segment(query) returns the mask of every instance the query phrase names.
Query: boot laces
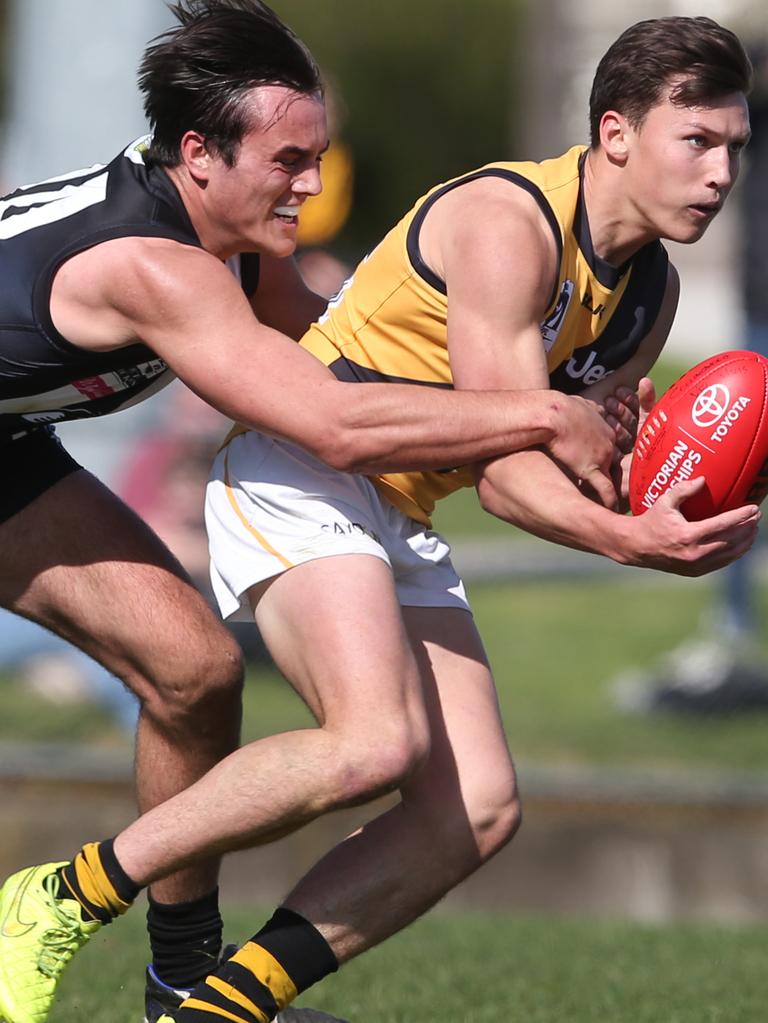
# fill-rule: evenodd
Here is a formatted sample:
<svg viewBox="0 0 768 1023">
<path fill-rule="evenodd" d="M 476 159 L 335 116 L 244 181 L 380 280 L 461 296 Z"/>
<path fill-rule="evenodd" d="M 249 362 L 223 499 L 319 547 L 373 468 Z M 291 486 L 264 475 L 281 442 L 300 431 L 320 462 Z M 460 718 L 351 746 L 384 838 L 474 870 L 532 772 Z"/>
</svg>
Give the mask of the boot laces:
<svg viewBox="0 0 768 1023">
<path fill-rule="evenodd" d="M 56 918 L 56 924 L 44 931 L 41 937 L 41 948 L 38 960 L 38 969 L 44 975 L 53 979 L 57 978 L 74 954 L 87 940 L 89 935 L 83 931 L 78 912 L 62 904 L 58 898 L 59 880 L 55 873 L 46 877 L 43 883 L 48 907 Z"/>
</svg>

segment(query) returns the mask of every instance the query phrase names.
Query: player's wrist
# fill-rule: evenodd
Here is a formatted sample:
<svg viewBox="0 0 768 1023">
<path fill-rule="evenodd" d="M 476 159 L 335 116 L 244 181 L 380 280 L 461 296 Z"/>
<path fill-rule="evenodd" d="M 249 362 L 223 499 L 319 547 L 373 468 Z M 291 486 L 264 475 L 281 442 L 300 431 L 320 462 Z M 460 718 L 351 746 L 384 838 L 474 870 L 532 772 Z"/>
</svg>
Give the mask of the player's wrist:
<svg viewBox="0 0 768 1023">
<path fill-rule="evenodd" d="M 646 552 L 641 542 L 642 538 L 637 528 L 637 520 L 630 515 L 620 512 L 609 512 L 602 534 L 607 556 L 619 564 L 636 567 L 643 567 L 645 563 Z"/>
<path fill-rule="evenodd" d="M 533 417 L 533 427 L 540 435 L 536 442 L 551 450 L 566 433 L 568 420 L 565 408 L 566 397 L 558 392 L 547 390 L 535 391 L 537 402 Z"/>
</svg>

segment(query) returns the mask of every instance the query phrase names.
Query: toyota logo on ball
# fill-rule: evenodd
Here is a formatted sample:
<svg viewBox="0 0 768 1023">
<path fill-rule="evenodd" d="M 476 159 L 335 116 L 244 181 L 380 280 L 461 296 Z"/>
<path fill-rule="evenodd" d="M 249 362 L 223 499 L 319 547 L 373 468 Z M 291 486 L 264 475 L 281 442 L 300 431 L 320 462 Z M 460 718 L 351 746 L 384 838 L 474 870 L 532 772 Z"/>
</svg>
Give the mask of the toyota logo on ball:
<svg viewBox="0 0 768 1023">
<path fill-rule="evenodd" d="M 720 384 L 716 384 L 707 388 L 698 395 L 692 407 L 692 419 L 696 426 L 703 428 L 709 428 L 715 425 L 728 410 L 730 403 L 730 393 L 727 387 Z"/>
</svg>

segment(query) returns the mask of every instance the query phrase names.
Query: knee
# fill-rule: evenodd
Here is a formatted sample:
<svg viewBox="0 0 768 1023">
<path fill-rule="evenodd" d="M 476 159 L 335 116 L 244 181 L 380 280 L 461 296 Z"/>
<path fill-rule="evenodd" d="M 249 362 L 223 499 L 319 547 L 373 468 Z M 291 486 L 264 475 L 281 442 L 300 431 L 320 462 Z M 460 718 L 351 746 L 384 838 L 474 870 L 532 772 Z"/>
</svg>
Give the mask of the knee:
<svg viewBox="0 0 768 1023">
<path fill-rule="evenodd" d="M 426 722 L 404 721 L 378 724 L 374 733 L 348 737 L 341 745 L 338 758 L 337 789 L 337 805 L 355 805 L 395 791 L 407 782 L 428 759 L 430 744 Z"/>
<path fill-rule="evenodd" d="M 194 732 L 197 742 L 209 735 L 219 733 L 224 722 L 240 720 L 244 669 L 242 651 L 228 631 L 221 626 L 212 634 L 185 640 L 183 647 L 171 655 L 167 654 L 146 672 L 146 697 L 143 701 L 143 710 L 165 730 L 174 733 Z"/>
</svg>

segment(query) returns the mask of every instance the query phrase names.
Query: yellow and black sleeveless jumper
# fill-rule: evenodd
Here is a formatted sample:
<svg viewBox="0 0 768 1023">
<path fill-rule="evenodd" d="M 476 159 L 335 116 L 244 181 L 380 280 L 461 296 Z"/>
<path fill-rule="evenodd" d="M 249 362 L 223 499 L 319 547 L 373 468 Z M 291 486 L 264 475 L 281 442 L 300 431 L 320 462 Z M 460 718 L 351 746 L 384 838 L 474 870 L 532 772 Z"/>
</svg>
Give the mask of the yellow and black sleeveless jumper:
<svg viewBox="0 0 768 1023">
<path fill-rule="evenodd" d="M 419 231 L 429 209 L 444 193 L 484 176 L 498 177 L 533 195 L 552 229 L 558 250 L 559 274 L 541 329 L 552 388 L 575 394 L 627 362 L 654 324 L 666 289 L 667 255 L 660 242 L 650 243 L 618 270 L 595 255 L 581 193 L 585 148 L 576 146 L 560 157 L 539 163 L 529 162 L 491 164 L 438 186 L 422 197 L 357 269 L 317 324 L 304 337 L 300 343 L 328 366 L 339 379 L 347 381 L 416 383 L 451 388 L 452 378 L 447 342 L 448 295 L 445 283 L 427 267 L 420 256 Z M 473 481 L 469 468 L 382 475 L 373 479 L 380 491 L 404 513 L 428 525 L 436 501 Z"/>
</svg>

